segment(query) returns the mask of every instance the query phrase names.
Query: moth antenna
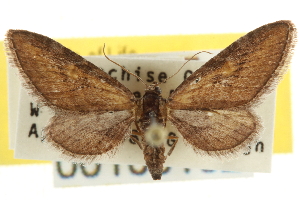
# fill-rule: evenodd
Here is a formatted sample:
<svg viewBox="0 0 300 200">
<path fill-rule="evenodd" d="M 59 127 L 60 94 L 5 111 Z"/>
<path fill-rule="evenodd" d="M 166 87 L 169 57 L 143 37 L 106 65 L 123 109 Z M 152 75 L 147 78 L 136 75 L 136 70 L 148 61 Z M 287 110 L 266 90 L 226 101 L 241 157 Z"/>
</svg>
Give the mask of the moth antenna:
<svg viewBox="0 0 300 200">
<path fill-rule="evenodd" d="M 138 79 L 147 87 L 147 85 L 140 77 L 135 74 L 134 74 L 128 70 L 123 66 L 110 59 L 105 53 L 105 44 L 104 42 L 103 51 L 104 55 L 106 58 L 106 59 L 120 67 L 125 71 L 130 74 L 137 78 Z"/>
<path fill-rule="evenodd" d="M 204 52 L 206 53 L 213 54 L 210 52 L 205 51 L 202 51 L 198 52 L 195 54 L 184 63 L 178 70 L 178 71 L 171 76 L 167 78 L 163 81 L 158 84 L 165 83 L 166 83 L 167 80 L 175 76 L 183 67 L 197 55 Z"/>
</svg>

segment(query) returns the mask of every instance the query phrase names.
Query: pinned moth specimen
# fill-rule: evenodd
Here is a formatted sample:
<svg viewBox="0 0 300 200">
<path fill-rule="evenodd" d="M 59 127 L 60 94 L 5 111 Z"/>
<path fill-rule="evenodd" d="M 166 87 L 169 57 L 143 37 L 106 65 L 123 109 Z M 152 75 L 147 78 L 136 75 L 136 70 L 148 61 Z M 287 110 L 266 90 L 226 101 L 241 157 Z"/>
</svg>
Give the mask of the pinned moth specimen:
<svg viewBox="0 0 300 200">
<path fill-rule="evenodd" d="M 5 41 L 6 49 L 10 64 L 17 68 L 25 86 L 41 105 L 50 107 L 55 113 L 48 125 L 44 128 L 45 140 L 67 156 L 85 161 L 94 160 L 99 156 L 107 154 L 118 149 L 119 145 L 123 143 L 126 138 L 131 137 L 143 151 L 146 164 L 154 180 L 160 180 L 163 170 L 163 165 L 167 157 L 170 156 L 177 142 L 177 137 L 164 135 L 163 129 L 168 120 L 174 125 L 181 134 L 184 140 L 198 153 L 213 156 L 228 156 L 247 149 L 249 144 L 255 142 L 259 134 L 261 123 L 252 108 L 262 101 L 264 95 L 274 89 L 289 65 L 296 38 L 296 29 L 291 21 L 278 21 L 260 27 L 250 32 L 236 41 L 210 60 L 180 84 L 166 100 L 161 96 L 160 83 L 155 82 L 146 86 L 144 96 L 138 100 L 129 89 L 97 67 L 72 51 L 46 36 L 23 30 L 9 30 Z M 169 152 L 165 152 L 164 139 L 174 139 L 175 141 Z M 132 132 L 132 122 L 137 126 L 137 132 Z M 133 135 L 138 135 L 142 140 L 137 140 Z"/>
</svg>

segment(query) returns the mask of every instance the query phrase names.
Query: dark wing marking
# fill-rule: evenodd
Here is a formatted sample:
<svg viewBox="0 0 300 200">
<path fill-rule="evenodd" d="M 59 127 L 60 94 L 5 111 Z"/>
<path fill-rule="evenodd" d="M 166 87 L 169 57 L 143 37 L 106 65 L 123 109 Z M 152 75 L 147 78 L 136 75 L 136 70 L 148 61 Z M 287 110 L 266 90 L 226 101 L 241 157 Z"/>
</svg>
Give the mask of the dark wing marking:
<svg viewBox="0 0 300 200">
<path fill-rule="evenodd" d="M 9 30 L 7 34 L 6 43 L 6 48 L 11 64 L 19 69 L 20 74 L 25 81 L 25 85 L 37 99 L 41 103 L 54 109 L 61 109 L 73 111 L 108 111 L 127 110 L 132 109 L 134 105 L 134 96 L 127 88 L 100 69 L 80 56 L 53 40 L 45 36 L 38 34 L 22 30 Z"/>
<path fill-rule="evenodd" d="M 203 109 L 207 108 L 214 109 L 225 109 L 234 107 L 251 105 L 259 100 L 260 96 L 273 88 L 286 70 L 291 58 L 291 50 L 293 49 L 296 38 L 296 30 L 290 21 L 279 21 L 277 22 L 265 25 L 253 31 L 242 37 L 221 52 L 196 71 L 189 77 L 170 95 L 169 100 L 168 107 L 172 109 Z"/>
</svg>

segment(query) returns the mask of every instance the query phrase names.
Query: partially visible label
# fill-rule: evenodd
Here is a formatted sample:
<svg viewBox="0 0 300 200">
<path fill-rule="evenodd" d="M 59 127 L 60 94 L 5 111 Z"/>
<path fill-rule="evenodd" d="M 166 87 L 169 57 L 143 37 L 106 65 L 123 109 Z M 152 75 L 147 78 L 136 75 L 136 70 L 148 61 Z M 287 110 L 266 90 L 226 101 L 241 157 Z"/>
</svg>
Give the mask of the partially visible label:
<svg viewBox="0 0 300 200">
<path fill-rule="evenodd" d="M 86 186 L 112 184 L 137 183 L 152 182 L 153 184 L 153 179 L 148 171 L 146 166 L 140 165 L 125 165 L 99 164 L 83 165 L 75 164 L 64 162 L 53 162 L 54 176 L 54 187 Z M 241 172 L 236 172 L 216 170 L 211 170 L 197 169 L 165 167 L 164 169 L 163 176 L 161 181 L 176 181 L 210 179 L 238 178 L 253 177 L 253 173 Z"/>
</svg>

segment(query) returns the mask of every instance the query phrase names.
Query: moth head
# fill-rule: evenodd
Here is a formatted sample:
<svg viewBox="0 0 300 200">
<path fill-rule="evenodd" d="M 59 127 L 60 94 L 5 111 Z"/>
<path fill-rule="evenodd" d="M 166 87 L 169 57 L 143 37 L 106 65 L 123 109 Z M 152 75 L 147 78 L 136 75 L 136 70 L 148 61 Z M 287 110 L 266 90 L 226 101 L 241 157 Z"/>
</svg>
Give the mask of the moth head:
<svg viewBox="0 0 300 200">
<path fill-rule="evenodd" d="M 148 86 L 147 86 L 146 90 L 148 91 L 152 91 L 158 94 L 159 96 L 161 93 L 161 88 L 159 87 L 157 82 L 153 82 L 153 83 Z"/>
</svg>

